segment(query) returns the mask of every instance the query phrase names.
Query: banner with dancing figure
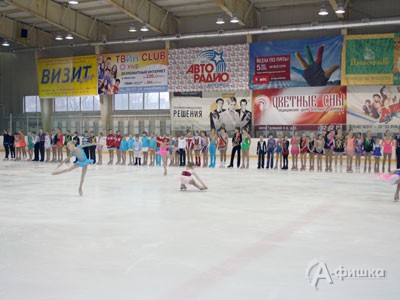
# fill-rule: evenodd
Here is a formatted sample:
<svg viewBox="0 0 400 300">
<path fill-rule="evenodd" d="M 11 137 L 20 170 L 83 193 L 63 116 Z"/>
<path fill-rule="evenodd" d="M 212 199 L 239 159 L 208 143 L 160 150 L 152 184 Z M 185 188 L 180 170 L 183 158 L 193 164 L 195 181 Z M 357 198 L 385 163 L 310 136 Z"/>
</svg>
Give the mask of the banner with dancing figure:
<svg viewBox="0 0 400 300">
<path fill-rule="evenodd" d="M 388 86 L 383 85 L 379 86 L 356 86 L 348 87 L 348 100 L 347 121 L 348 125 L 355 127 L 358 126 L 370 126 L 378 128 L 397 128 L 400 124 L 400 86 Z"/>
</svg>

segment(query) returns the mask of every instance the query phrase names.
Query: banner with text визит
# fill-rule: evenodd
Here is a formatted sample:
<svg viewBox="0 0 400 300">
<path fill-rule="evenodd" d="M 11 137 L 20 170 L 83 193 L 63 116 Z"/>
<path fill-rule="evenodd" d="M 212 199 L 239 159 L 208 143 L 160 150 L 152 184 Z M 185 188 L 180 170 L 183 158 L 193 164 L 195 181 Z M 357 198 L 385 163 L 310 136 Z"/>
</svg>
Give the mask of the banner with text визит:
<svg viewBox="0 0 400 300">
<path fill-rule="evenodd" d="M 155 92 L 164 92 L 168 91 L 168 51 L 164 49 L 160 50 L 153 50 L 138 52 L 104 54 L 98 55 L 98 94 L 117 94 Z"/>
<path fill-rule="evenodd" d="M 335 36 L 322 38 L 254 43 L 250 44 L 250 88 L 254 90 L 260 89 L 315 86 L 340 85 L 340 71 L 336 71 L 340 68 L 343 36 Z"/>
<path fill-rule="evenodd" d="M 175 92 L 184 91 L 221 91 L 244 90 L 248 90 L 248 74 L 249 70 L 248 63 L 248 44 L 238 44 L 236 45 L 219 46 L 195 48 L 171 49 L 169 52 L 169 72 L 168 79 L 169 91 Z"/>
<path fill-rule="evenodd" d="M 78 96 L 93 95 L 97 94 L 97 80 L 96 57 L 94 54 L 89 56 L 84 56 L 46 59 L 41 59 L 37 60 L 37 73 L 39 92 L 39 96 L 43 98 Z"/>
<path fill-rule="evenodd" d="M 358 86 L 348 87 L 347 94 L 348 101 L 347 118 L 347 124 L 355 128 L 360 127 L 381 129 L 382 128 L 397 128 L 400 124 L 400 86 L 384 86 Z"/>
<path fill-rule="evenodd" d="M 377 34 L 375 35 L 353 35 L 345 36 L 342 57 L 343 62 L 341 79 L 343 85 L 359 85 L 400 84 L 400 34 Z"/>
<path fill-rule="evenodd" d="M 342 86 L 331 86 L 327 87 L 292 88 L 282 89 L 269 89 L 253 91 L 254 130 L 264 130 L 275 126 L 278 127 L 284 125 L 312 125 L 335 124 L 346 124 L 346 87 Z"/>
<path fill-rule="evenodd" d="M 251 101 L 249 98 L 235 97 L 225 98 L 221 97 L 211 98 L 185 97 L 174 97 L 171 102 L 171 122 L 173 131 L 185 131 L 189 129 L 208 131 L 213 128 L 218 131 L 222 128 L 224 128 L 229 132 L 234 131 L 235 127 L 251 129 L 252 122 Z"/>
</svg>

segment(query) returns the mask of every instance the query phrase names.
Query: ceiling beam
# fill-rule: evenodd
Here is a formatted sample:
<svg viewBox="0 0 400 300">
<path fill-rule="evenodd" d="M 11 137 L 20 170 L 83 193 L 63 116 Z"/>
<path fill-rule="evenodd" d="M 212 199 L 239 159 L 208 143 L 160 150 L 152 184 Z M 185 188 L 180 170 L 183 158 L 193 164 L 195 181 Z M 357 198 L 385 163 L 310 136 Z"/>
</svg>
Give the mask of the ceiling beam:
<svg viewBox="0 0 400 300">
<path fill-rule="evenodd" d="M 121 0 L 105 0 L 109 3 L 121 11 L 134 20 L 142 23 L 146 23 L 149 28 L 153 31 L 164 34 L 173 34 L 178 33 L 178 19 L 168 11 L 156 5 L 148 0 L 131 0 L 127 1 Z"/>
<path fill-rule="evenodd" d="M 77 11 L 70 8 L 70 7 L 51 0 L 33 0 L 29 1 L 23 0 L 4 0 L 4 2 L 15 7 L 61 29 L 71 33 L 85 40 L 96 41 L 101 40 L 104 35 L 109 35 L 111 31 L 111 27 Z"/>
<path fill-rule="evenodd" d="M 39 29 L 33 26 L 28 25 L 9 18 L 4 15 L 0 16 L 0 36 L 7 39 L 11 42 L 17 43 L 25 46 L 32 47 L 38 47 L 48 45 L 51 43 L 52 38 L 51 34 L 45 31 Z M 25 38 L 21 37 L 21 30 L 23 29 L 27 30 L 27 37 Z"/>
<path fill-rule="evenodd" d="M 211 0 L 216 4 L 229 16 L 231 17 L 235 12 L 239 20 L 239 24 L 243 26 L 252 27 L 259 27 L 260 14 L 258 10 L 254 6 L 253 1 L 243 0 Z"/>
<path fill-rule="evenodd" d="M 329 2 L 331 6 L 332 7 L 334 12 L 335 12 L 338 6 L 337 1 L 335 0 L 329 0 Z M 339 19 L 343 19 L 344 18 L 344 14 L 342 14 L 336 13 L 336 14 Z"/>
</svg>

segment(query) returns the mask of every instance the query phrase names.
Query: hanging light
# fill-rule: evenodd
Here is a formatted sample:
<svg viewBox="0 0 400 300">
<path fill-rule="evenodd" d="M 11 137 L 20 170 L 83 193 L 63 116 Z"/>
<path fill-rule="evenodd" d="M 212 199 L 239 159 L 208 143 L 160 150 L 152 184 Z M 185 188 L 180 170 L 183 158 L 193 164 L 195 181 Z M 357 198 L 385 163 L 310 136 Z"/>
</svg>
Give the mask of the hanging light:
<svg viewBox="0 0 400 300">
<path fill-rule="evenodd" d="M 74 38 L 72 34 L 70 33 L 68 33 L 65 37 L 65 39 L 69 40 L 73 40 Z"/>
<path fill-rule="evenodd" d="M 223 17 L 221 16 L 223 15 L 219 15 L 217 19 L 216 24 L 223 25 L 221 24 L 225 24 L 225 21 Z"/>
<path fill-rule="evenodd" d="M 7 39 L 4 39 L 2 43 L 2 46 L 6 47 L 10 46 L 10 45 Z"/>
<path fill-rule="evenodd" d="M 237 16 L 236 12 L 233 12 L 232 17 L 230 21 L 230 23 L 239 23 L 239 20 Z"/>
<path fill-rule="evenodd" d="M 149 31 L 149 30 L 146 24 L 145 24 L 141 27 L 140 31 L 145 32 Z"/>
<path fill-rule="evenodd" d="M 131 26 L 130 24 L 129 31 L 130 32 L 136 32 L 137 31 L 136 27 L 132 24 Z"/>
<path fill-rule="evenodd" d="M 57 35 L 56 33 L 55 40 L 59 41 L 63 40 L 63 39 L 62 35 L 58 33 Z"/>
<path fill-rule="evenodd" d="M 336 7 L 335 13 L 340 14 L 341 14 L 345 13 L 345 9 L 344 6 L 343 1 L 339 1 L 338 4 L 337 9 Z"/>
<path fill-rule="evenodd" d="M 75 5 L 80 3 L 76 0 L 69 0 L 68 3 L 72 5 Z"/>
<path fill-rule="evenodd" d="M 324 16 L 329 14 L 325 6 L 326 5 L 322 5 L 320 9 L 318 14 L 322 16 Z"/>
</svg>

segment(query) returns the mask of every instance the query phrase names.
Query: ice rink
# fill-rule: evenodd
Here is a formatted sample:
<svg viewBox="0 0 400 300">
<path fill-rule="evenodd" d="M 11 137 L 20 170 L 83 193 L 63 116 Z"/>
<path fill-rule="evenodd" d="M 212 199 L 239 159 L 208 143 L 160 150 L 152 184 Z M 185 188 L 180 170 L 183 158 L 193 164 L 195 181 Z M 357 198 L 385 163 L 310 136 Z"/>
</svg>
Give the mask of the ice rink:
<svg viewBox="0 0 400 300">
<path fill-rule="evenodd" d="M 257 170 L 253 160 L 248 170 L 228 169 L 198 169 L 198 173 L 209 187 L 207 191 L 199 191 L 191 187 L 185 192 L 178 191 L 180 168 L 172 167 L 168 169 L 168 176 L 163 176 L 161 167 L 89 166 L 83 197 L 78 196 L 80 169 L 57 176 L 51 176 L 56 164 L 0 161 L 0 300 L 132 300 L 204 300 L 331 299 L 337 300 L 400 299 L 400 203 L 392 201 L 395 187 L 377 179 L 374 174 L 320 173 L 314 172 Z M 370 270 L 367 276 L 353 276 L 347 270 Z M 329 270 L 328 274 L 309 267 L 319 262 Z M 315 288 L 315 277 L 321 276 Z M 331 274 L 332 284 L 326 275 Z"/>
</svg>

